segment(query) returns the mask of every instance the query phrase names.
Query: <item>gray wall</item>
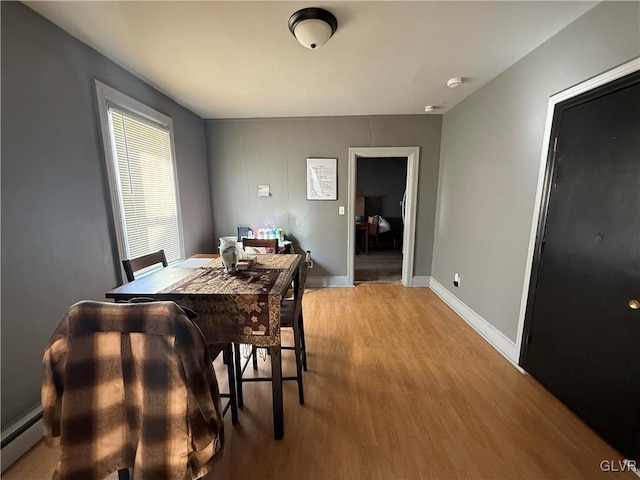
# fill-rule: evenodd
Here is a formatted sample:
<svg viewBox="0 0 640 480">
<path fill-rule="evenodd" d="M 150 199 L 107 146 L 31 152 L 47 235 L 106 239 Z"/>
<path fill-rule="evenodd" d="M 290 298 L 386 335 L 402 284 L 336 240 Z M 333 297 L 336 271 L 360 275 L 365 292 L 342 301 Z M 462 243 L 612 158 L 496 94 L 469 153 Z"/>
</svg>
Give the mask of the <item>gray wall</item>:
<svg viewBox="0 0 640 480">
<path fill-rule="evenodd" d="M 437 222 L 435 238 L 433 277 L 515 343 L 526 267 L 529 241 L 534 211 L 534 204 L 548 99 L 554 94 L 640 55 L 640 4 L 636 2 L 603 2 L 570 25 L 453 109 L 444 116 L 440 170 Z M 461 288 L 453 288 L 452 281 L 454 272 L 460 272 L 462 279 Z"/>
<path fill-rule="evenodd" d="M 94 84 L 96 78 L 171 117 L 174 123 L 179 187 L 187 254 L 211 249 L 213 245 L 203 121 L 20 3 L 1 2 L 1 25 L 2 205 L 2 308 L 2 429 L 39 404 L 42 353 L 49 337 L 71 304 L 83 299 L 103 300 L 105 292 L 119 284 L 119 261 L 117 257 L 97 115 Z"/>
<path fill-rule="evenodd" d="M 403 116 L 377 116 L 234 120 L 211 120 L 206 122 L 206 130 L 215 236 L 235 234 L 237 224 L 248 224 L 256 228 L 272 223 L 285 229 L 287 236 L 293 238 L 297 248 L 312 251 L 315 265 L 309 276 L 347 277 L 347 228 L 350 217 L 338 215 L 338 205 L 347 206 L 348 147 L 391 146 L 420 146 L 419 182 L 416 237 L 417 247 L 414 270 L 416 276 L 430 275 L 433 239 L 441 129 L 441 116 L 407 115 Z M 306 201 L 306 157 L 338 158 L 338 201 Z M 271 184 L 272 197 L 257 197 L 258 184 Z"/>
</svg>

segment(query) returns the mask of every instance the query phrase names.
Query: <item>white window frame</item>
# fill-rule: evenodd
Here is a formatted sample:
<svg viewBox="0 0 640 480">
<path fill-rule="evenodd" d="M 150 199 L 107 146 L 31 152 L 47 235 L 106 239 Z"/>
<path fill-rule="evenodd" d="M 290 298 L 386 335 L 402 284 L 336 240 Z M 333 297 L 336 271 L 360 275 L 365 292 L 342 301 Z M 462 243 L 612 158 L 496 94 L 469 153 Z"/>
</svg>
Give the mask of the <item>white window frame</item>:
<svg viewBox="0 0 640 480">
<path fill-rule="evenodd" d="M 184 239 L 176 163 L 173 123 L 171 118 L 114 89 L 95 79 L 98 108 L 109 186 L 112 210 L 116 231 L 117 246 L 120 260 L 129 259 L 129 254 L 125 232 L 124 209 L 116 163 L 115 150 L 112 141 L 108 115 L 110 106 L 123 112 L 129 113 L 168 131 L 169 136 L 174 179 L 180 253 L 180 257 L 184 259 Z M 122 268 L 120 277 L 125 278 Z"/>
</svg>

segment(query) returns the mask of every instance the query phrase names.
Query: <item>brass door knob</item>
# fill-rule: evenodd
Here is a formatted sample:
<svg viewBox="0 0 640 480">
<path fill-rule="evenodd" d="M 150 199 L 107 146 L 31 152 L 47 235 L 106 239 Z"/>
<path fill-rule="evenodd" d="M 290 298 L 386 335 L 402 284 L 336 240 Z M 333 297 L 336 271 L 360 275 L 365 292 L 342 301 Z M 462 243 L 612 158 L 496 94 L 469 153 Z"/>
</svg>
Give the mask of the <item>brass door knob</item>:
<svg viewBox="0 0 640 480">
<path fill-rule="evenodd" d="M 630 301 L 629 299 L 628 306 L 632 309 L 636 310 L 640 309 L 640 301 L 636 299 L 631 299 Z"/>
</svg>

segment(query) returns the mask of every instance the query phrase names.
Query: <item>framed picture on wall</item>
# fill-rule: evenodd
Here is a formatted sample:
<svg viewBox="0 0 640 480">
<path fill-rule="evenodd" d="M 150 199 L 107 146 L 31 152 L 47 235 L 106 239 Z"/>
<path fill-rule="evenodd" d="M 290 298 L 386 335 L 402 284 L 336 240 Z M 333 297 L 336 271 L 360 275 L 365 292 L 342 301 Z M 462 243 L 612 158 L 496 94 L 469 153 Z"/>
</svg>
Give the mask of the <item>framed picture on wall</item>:
<svg viewBox="0 0 640 480">
<path fill-rule="evenodd" d="M 306 158 L 307 190 L 307 200 L 337 200 L 337 158 Z"/>
</svg>

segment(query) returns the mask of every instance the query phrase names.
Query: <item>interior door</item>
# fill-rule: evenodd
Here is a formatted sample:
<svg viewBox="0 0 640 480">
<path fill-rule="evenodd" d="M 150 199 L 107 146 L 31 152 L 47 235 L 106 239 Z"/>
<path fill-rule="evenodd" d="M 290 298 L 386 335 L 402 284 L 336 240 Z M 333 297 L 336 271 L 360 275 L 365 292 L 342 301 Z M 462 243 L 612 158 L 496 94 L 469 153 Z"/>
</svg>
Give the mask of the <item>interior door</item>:
<svg viewBox="0 0 640 480">
<path fill-rule="evenodd" d="M 551 147 L 543 207 L 528 301 L 522 362 L 523 367 L 605 439 L 628 458 L 640 458 L 640 309 L 635 309 L 640 298 L 640 76 L 637 72 L 600 88 L 564 102 L 556 107 L 552 130 L 555 148 Z"/>
</svg>

